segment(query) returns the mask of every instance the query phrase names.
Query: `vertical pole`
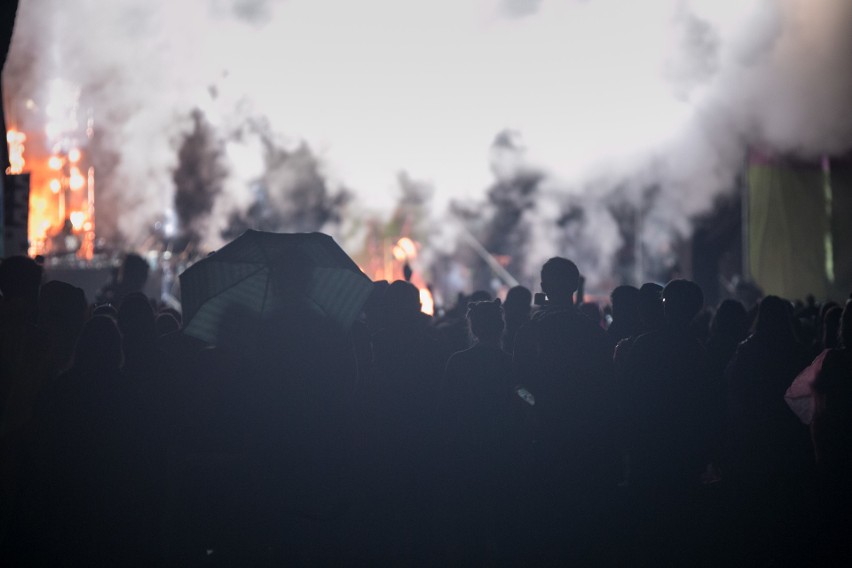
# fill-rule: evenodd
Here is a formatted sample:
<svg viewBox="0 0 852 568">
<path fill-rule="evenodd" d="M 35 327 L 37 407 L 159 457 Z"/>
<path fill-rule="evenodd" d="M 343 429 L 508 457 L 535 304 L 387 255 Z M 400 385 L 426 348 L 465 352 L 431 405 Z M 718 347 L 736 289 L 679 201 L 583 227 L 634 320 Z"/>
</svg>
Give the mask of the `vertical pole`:
<svg viewBox="0 0 852 568">
<path fill-rule="evenodd" d="M 745 280 L 751 280 L 750 261 L 750 241 L 749 232 L 750 224 L 749 220 L 750 214 L 749 156 L 749 150 L 746 149 L 740 180 L 741 210 L 741 242 L 742 278 Z"/>
<path fill-rule="evenodd" d="M 829 291 L 832 290 L 835 281 L 834 262 L 832 221 L 833 211 L 833 191 L 831 181 L 831 173 L 830 158 L 825 155 L 822 159 L 823 187 L 823 192 L 826 224 L 823 237 L 824 243 L 825 267 L 825 274 L 828 285 Z"/>
</svg>

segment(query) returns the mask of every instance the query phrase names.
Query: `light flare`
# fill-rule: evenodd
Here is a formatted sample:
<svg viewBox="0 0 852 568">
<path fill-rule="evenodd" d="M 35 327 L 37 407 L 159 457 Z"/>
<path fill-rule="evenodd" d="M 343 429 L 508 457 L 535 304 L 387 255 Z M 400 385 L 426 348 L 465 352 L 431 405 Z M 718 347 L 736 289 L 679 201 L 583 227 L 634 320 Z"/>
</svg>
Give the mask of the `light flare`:
<svg viewBox="0 0 852 568">
<path fill-rule="evenodd" d="M 395 245 L 392 250 L 393 257 L 399 262 L 405 262 L 407 257 L 405 251 L 399 245 Z"/>
<path fill-rule="evenodd" d="M 419 289 L 419 293 L 421 305 L 421 312 L 428 315 L 433 316 L 435 311 L 434 299 L 431 292 L 428 288 L 424 287 Z"/>
<path fill-rule="evenodd" d="M 405 256 L 408 260 L 412 260 L 416 259 L 417 255 L 417 247 L 415 243 L 410 238 L 406 237 L 401 237 L 398 242 L 396 246 L 400 248 L 403 252 Z"/>
<path fill-rule="evenodd" d="M 6 170 L 8 174 L 21 174 L 26 164 L 24 157 L 26 135 L 22 132 L 18 131 L 14 128 L 7 131 L 6 139 L 9 150 L 9 159 L 10 165 Z"/>
<path fill-rule="evenodd" d="M 85 213 L 81 211 L 74 211 L 70 213 L 69 218 L 73 228 L 76 231 L 83 229 L 85 223 L 86 217 Z"/>
<path fill-rule="evenodd" d="M 85 186 L 86 182 L 79 169 L 75 165 L 71 169 L 69 180 L 69 186 L 72 190 L 76 191 L 81 189 Z"/>
</svg>

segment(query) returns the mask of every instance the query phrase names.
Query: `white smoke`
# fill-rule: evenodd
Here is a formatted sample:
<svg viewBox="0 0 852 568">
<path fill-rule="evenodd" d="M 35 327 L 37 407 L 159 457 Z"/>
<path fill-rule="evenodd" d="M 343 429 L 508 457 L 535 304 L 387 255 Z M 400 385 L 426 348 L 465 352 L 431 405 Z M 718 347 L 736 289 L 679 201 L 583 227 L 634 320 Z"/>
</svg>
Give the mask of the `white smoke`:
<svg viewBox="0 0 852 568">
<path fill-rule="evenodd" d="M 555 211 L 577 202 L 586 210 L 585 224 L 572 241 L 586 240 L 579 253 L 598 257 L 601 273 L 621 241 L 604 204 L 614 194 L 640 205 L 649 186 L 659 188 L 644 224 L 644 239 L 664 241 L 689 230 L 689 217 L 709 208 L 716 194 L 731 189 L 748 144 L 811 156 L 846 150 L 852 145 L 852 73 L 848 73 L 852 5 L 846 0 L 476 0 L 287 0 L 22 0 L 4 83 L 11 98 L 44 102 L 48 81 L 59 76 L 82 87 L 84 102 L 93 109 L 104 165 L 98 187 L 99 231 L 139 243 L 173 202 L 173 173 L 180 138 L 191 128 L 190 111 L 199 107 L 211 123 L 230 133 L 245 116 L 263 116 L 273 130 L 295 143 L 303 140 L 319 153 L 329 184 L 344 183 L 356 193 L 358 207 L 389 211 L 396 201 L 397 173 L 403 170 L 435 187 L 434 210 L 438 218 L 450 199 L 478 199 L 494 180 L 487 151 L 496 133 L 511 127 L 524 135 L 526 164 L 547 174 L 534 207 L 523 214 L 532 232 L 531 265 L 566 241 Z M 209 226 L 221 229 L 230 210 L 248 207 L 252 197 L 247 182 L 258 170 L 257 141 L 250 137 L 226 142 L 230 174 Z"/>
</svg>

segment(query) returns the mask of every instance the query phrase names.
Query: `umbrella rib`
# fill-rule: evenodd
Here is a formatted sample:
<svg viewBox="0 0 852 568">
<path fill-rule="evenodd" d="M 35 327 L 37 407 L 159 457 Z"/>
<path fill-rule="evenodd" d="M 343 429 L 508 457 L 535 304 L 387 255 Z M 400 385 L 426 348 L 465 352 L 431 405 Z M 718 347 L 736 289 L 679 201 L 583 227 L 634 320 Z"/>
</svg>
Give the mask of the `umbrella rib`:
<svg viewBox="0 0 852 568">
<path fill-rule="evenodd" d="M 214 298 L 219 296 L 243 282 L 249 278 L 255 275 L 266 267 L 264 265 L 260 265 L 257 269 L 247 274 L 238 280 L 219 291 L 215 294 L 208 297 L 200 303 L 198 308 L 193 316 L 193 319 L 200 312 L 202 307 L 208 302 Z"/>
</svg>

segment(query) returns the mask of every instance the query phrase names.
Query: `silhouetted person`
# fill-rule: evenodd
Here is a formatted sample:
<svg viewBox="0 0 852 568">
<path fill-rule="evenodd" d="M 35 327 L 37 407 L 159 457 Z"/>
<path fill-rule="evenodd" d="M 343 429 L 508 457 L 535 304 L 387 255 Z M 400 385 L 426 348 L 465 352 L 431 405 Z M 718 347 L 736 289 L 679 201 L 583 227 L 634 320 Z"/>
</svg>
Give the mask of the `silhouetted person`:
<svg viewBox="0 0 852 568">
<path fill-rule="evenodd" d="M 519 329 L 530 320 L 532 301 L 532 292 L 523 286 L 514 286 L 507 293 L 506 300 L 503 305 L 505 324 L 505 330 L 503 336 L 503 349 L 509 354 L 513 353 L 515 337 Z"/>
<path fill-rule="evenodd" d="M 615 288 L 610 295 L 612 316 L 612 321 L 606 332 L 607 339 L 613 350 L 619 341 L 638 334 L 641 328 L 641 324 L 639 312 L 639 301 L 640 290 L 633 286 L 623 285 Z"/>
<path fill-rule="evenodd" d="M 768 296 L 760 302 L 754 333 L 739 346 L 728 368 L 728 385 L 733 448 L 734 472 L 746 482 L 760 484 L 769 476 L 789 475 L 796 462 L 801 459 L 803 450 L 808 453 L 805 430 L 784 402 L 784 392 L 808 362 L 807 349 L 797 341 L 792 329 L 790 305 L 776 296 Z"/>
<path fill-rule="evenodd" d="M 85 317 L 86 303 L 83 291 L 63 282 L 51 282 L 41 287 L 35 326 L 24 322 L 19 335 L 11 337 L 10 344 L 19 350 L 9 365 L 4 365 L 2 379 L 7 390 L 4 407 L 0 413 L 0 538 L 6 540 L 8 524 L 20 490 L 32 474 L 32 443 L 37 430 L 36 416 L 45 390 L 49 389 L 58 375 L 70 365 L 72 353 Z"/>
<path fill-rule="evenodd" d="M 706 406 L 708 387 L 706 356 L 702 344 L 688 332 L 689 324 L 702 307 L 703 295 L 699 285 L 687 280 L 673 280 L 663 289 L 664 327 L 636 338 L 630 350 L 632 377 L 626 380 L 625 418 L 629 434 L 630 482 L 639 500 L 640 531 L 647 531 L 641 539 L 642 554 L 655 563 L 683 563 L 696 544 L 697 526 L 686 520 L 695 515 L 695 493 L 700 486 L 701 476 L 710 457 L 709 428 Z"/>
<path fill-rule="evenodd" d="M 144 380 L 151 378 L 158 371 L 159 355 L 156 349 L 157 332 L 154 312 L 147 298 L 139 292 L 126 295 L 117 313 L 117 323 L 122 334 L 125 372 L 133 378 Z"/>
<path fill-rule="evenodd" d="M 701 289 L 693 282 L 685 280 L 673 280 L 663 290 L 665 327 L 641 336 L 633 344 L 631 357 L 634 367 L 635 377 L 630 387 L 633 393 L 631 426 L 636 432 L 635 446 L 631 450 L 634 479 L 640 486 L 662 491 L 677 491 L 697 485 L 706 460 L 706 424 L 703 409 L 707 392 L 707 370 L 705 353 L 699 342 L 686 333 L 689 324 L 701 308 L 703 301 Z"/>
<path fill-rule="evenodd" d="M 611 360 L 603 330 L 574 307 L 573 296 L 579 285 L 579 272 L 572 260 L 556 257 L 547 261 L 541 269 L 541 287 L 549 302 L 517 334 L 513 362 L 524 386 L 535 398 L 534 412 L 538 425 L 535 445 L 537 474 L 534 482 L 541 509 L 536 522 L 542 523 L 542 554 L 553 556 L 542 561 L 566 560 L 565 554 L 577 554 L 576 561 L 594 562 L 582 556 L 595 546 L 593 541 L 598 529 L 594 515 L 603 512 L 600 499 L 615 483 L 617 468 L 612 433 L 615 406 L 612 393 Z M 578 541 L 570 544 L 556 534 L 569 531 Z"/>
<path fill-rule="evenodd" d="M 501 304 L 498 300 L 470 304 L 468 318 L 475 343 L 471 348 L 455 353 L 447 364 L 442 395 L 442 414 L 448 450 L 452 499 L 451 506 L 456 512 L 455 536 L 463 543 L 467 561 L 474 562 L 482 560 L 495 553 L 499 540 L 497 531 L 504 514 L 507 496 L 507 469 L 510 462 L 509 443 L 512 425 L 510 405 L 512 393 L 511 357 L 500 348 L 504 324 Z"/>
<path fill-rule="evenodd" d="M 408 558 L 416 547 L 422 555 L 427 531 L 424 524 L 430 507 L 429 497 L 434 478 L 436 417 L 442 369 L 429 317 L 422 313 L 418 289 L 408 282 L 396 281 L 388 286 L 382 297 L 381 327 L 372 336 L 373 374 L 367 389 L 366 443 L 369 450 L 365 475 L 366 491 L 377 513 L 366 544 L 377 559 Z"/>
<path fill-rule="evenodd" d="M 718 306 L 711 323 L 707 347 L 708 357 L 711 367 L 711 372 L 715 375 L 721 375 L 724 371 L 738 346 L 749 334 L 749 319 L 745 308 L 741 302 L 731 299 L 726 299 Z"/>
<path fill-rule="evenodd" d="M 150 448 L 146 442 L 144 417 L 139 414 L 136 398 L 120 370 L 122 360 L 121 337 L 116 325 L 111 319 L 99 316 L 88 321 L 80 334 L 72 367 L 58 378 L 41 418 L 42 429 L 37 447 L 38 467 L 30 510 L 37 515 L 30 527 L 41 529 L 29 534 L 32 558 L 51 564 L 90 566 L 95 565 L 142 565 L 156 563 L 159 551 L 155 544 L 156 532 L 148 523 L 156 516 L 149 509 L 154 497 L 147 482 L 147 466 Z"/>
<path fill-rule="evenodd" d="M 115 274 L 113 280 L 106 285 L 100 292 L 97 299 L 98 303 L 110 303 L 120 307 L 125 297 L 130 294 L 143 291 L 149 275 L 149 266 L 146 260 L 135 253 L 128 253 L 121 266 Z"/>
<path fill-rule="evenodd" d="M 23 358 L 25 351 L 24 347 L 34 333 L 36 321 L 38 296 L 42 275 L 42 267 L 29 258 L 21 256 L 15 256 L 4 259 L 0 265 L 0 324 L 0 412 L 4 411 L 12 380 L 20 375 L 25 365 Z"/>
<path fill-rule="evenodd" d="M 848 564 L 852 557 L 849 535 L 852 530 L 852 348 L 852 301 L 848 301 L 842 314 L 840 332 L 840 346 L 827 353 L 820 370 L 812 386 L 814 397 L 814 413 L 811 430 L 819 476 L 818 481 L 820 512 L 820 535 L 819 558 L 827 562 Z"/>
<path fill-rule="evenodd" d="M 728 367 L 729 439 L 730 450 L 726 477 L 735 485 L 742 513 L 738 520 L 742 522 L 746 551 L 758 558 L 768 555 L 784 558 L 784 554 L 796 552 L 796 547 L 788 548 L 794 539 L 802 536 L 802 512 L 798 509 L 801 505 L 803 487 L 812 459 L 808 432 L 786 404 L 784 398 L 785 392 L 795 377 L 807 364 L 809 357 L 807 348 L 799 343 L 793 331 L 791 305 L 776 296 L 766 296 L 759 304 L 754 333 L 740 345 Z"/>
<path fill-rule="evenodd" d="M 653 283 L 645 283 L 640 288 L 636 298 L 637 304 L 638 328 L 633 335 L 618 341 L 613 351 L 613 362 L 617 411 L 616 428 L 619 448 L 622 455 L 622 483 L 629 483 L 630 470 L 629 463 L 629 447 L 634 443 L 630 439 L 637 435 L 631 425 L 635 418 L 630 414 L 634 407 L 632 397 L 635 390 L 634 382 L 637 380 L 631 355 L 631 350 L 634 343 L 641 335 L 660 329 L 664 326 L 662 294 L 663 287 Z"/>
<path fill-rule="evenodd" d="M 749 330 L 749 318 L 744 306 L 738 300 L 726 299 L 718 307 L 711 322 L 709 336 L 707 343 L 707 350 L 710 390 L 707 402 L 712 422 L 713 440 L 713 461 L 717 466 L 721 464 L 723 451 L 723 443 L 727 426 L 727 385 L 725 371 L 739 344 L 747 337 Z"/>
</svg>

